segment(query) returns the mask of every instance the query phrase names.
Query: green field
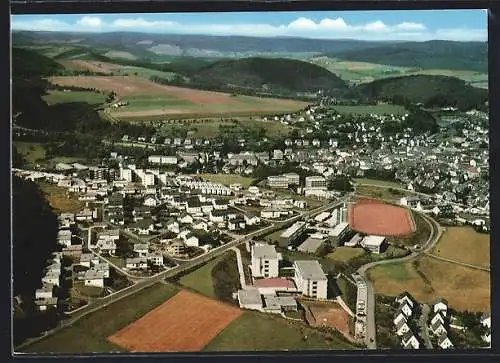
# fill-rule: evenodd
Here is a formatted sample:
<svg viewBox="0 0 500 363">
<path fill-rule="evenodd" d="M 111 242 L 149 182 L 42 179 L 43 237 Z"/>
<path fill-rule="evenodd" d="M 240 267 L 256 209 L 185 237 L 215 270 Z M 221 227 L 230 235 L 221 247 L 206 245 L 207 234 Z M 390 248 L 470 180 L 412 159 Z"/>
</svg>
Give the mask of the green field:
<svg viewBox="0 0 500 363">
<path fill-rule="evenodd" d="M 133 112 L 138 111 L 163 110 L 167 113 L 169 109 L 174 109 L 186 107 L 196 107 L 196 105 L 188 101 L 177 98 L 173 96 L 163 95 L 132 95 L 121 98 L 121 102 L 122 101 L 130 103 L 125 108 L 121 109 L 117 109 L 118 114 L 122 110 Z"/>
<path fill-rule="evenodd" d="M 359 185 L 373 185 L 387 187 L 400 188 L 402 187 L 402 183 L 393 181 L 389 181 L 381 180 L 366 178 L 354 178 L 353 181 L 357 183 Z"/>
<path fill-rule="evenodd" d="M 212 277 L 212 270 L 219 262 L 223 260 L 224 254 L 215 259 L 210 261 L 200 268 L 180 278 L 179 282 L 182 285 L 192 289 L 206 296 L 211 298 L 216 299 L 214 288 L 214 283 Z"/>
<path fill-rule="evenodd" d="M 354 106 L 346 105 L 336 105 L 331 107 L 339 113 L 342 114 L 367 115 L 372 114 L 382 115 L 386 115 L 390 114 L 399 115 L 406 113 L 406 109 L 402 106 L 389 104 L 382 104 L 378 105 L 352 105 Z"/>
<path fill-rule="evenodd" d="M 27 142 L 22 142 L 16 141 L 12 143 L 16 147 L 18 151 L 24 158 L 29 165 L 34 165 L 38 162 L 46 158 L 46 153 L 45 149 L 41 143 Z"/>
<path fill-rule="evenodd" d="M 400 67 L 373 63 L 342 60 L 323 56 L 313 58 L 309 60 L 312 63 L 316 64 L 325 68 L 336 74 L 343 79 L 353 84 L 369 82 L 379 79 L 390 77 L 414 75 L 439 75 L 456 77 L 462 79 L 474 86 L 479 87 L 483 87 L 488 81 L 488 75 L 484 73 L 474 71 L 464 70 L 432 69 L 423 69 L 408 67 Z"/>
<path fill-rule="evenodd" d="M 232 322 L 202 350 L 207 351 L 251 351 L 314 350 L 355 349 L 352 345 L 334 336 L 331 341 L 327 341 L 319 332 L 308 327 L 301 323 L 297 323 L 293 324 L 279 317 L 250 311 L 246 311 L 240 317 Z"/>
<path fill-rule="evenodd" d="M 106 338 L 136 320 L 164 302 L 176 294 L 178 289 L 172 285 L 159 283 L 147 288 L 136 294 L 118 301 L 95 312 L 81 319 L 71 326 L 63 329 L 32 345 L 23 350 L 23 352 L 30 353 L 83 353 L 100 352 L 105 353 L 122 351 L 122 349 L 107 341 Z"/>
<path fill-rule="evenodd" d="M 155 76 L 170 80 L 176 75 L 172 72 L 165 72 L 157 70 L 139 67 L 131 66 L 118 66 L 112 70 L 113 74 L 122 76 L 123 75 L 135 75 L 143 78 L 150 79 L 150 77 Z"/>
<path fill-rule="evenodd" d="M 352 259 L 363 255 L 367 252 L 362 248 L 354 248 L 341 246 L 335 248 L 334 252 L 328 254 L 326 257 L 330 259 L 340 261 L 347 262 Z"/>
<path fill-rule="evenodd" d="M 93 92 L 81 91 L 72 91 L 68 92 L 58 91 L 49 91 L 48 95 L 42 96 L 49 106 L 50 105 L 61 103 L 80 102 L 84 102 L 93 105 L 98 105 L 104 103 L 106 95 L 102 94 Z"/>
<path fill-rule="evenodd" d="M 198 176 L 206 180 L 216 183 L 227 185 L 238 183 L 244 186 L 249 186 L 253 182 L 253 178 L 230 174 L 199 174 Z"/>
</svg>

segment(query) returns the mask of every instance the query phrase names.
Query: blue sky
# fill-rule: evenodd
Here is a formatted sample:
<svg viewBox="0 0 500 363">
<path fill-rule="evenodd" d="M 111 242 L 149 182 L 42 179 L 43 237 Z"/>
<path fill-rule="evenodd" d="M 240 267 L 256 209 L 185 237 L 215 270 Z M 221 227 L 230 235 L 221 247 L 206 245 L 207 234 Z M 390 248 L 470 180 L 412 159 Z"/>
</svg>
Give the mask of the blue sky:
<svg viewBox="0 0 500 363">
<path fill-rule="evenodd" d="M 16 15 L 11 17 L 11 28 L 19 30 L 71 31 L 92 32 L 129 31 L 172 34 L 240 35 L 253 36 L 294 36 L 312 38 L 340 39 L 385 40 L 411 40 L 422 41 L 434 39 L 466 41 L 487 41 L 487 13 L 483 10 L 429 10 L 427 11 L 363 11 L 311 12 L 262 12 L 240 13 L 124 14 L 41 15 Z"/>
</svg>

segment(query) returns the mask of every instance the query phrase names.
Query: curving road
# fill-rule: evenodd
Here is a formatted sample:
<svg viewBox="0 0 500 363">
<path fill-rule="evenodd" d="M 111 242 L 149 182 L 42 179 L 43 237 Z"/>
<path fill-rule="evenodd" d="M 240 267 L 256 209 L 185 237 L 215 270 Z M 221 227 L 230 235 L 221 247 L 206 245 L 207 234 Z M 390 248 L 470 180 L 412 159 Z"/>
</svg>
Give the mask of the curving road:
<svg viewBox="0 0 500 363">
<path fill-rule="evenodd" d="M 366 283 L 367 287 L 367 303 L 366 301 L 367 311 L 366 328 L 365 341 L 368 349 L 377 349 L 376 340 L 375 309 L 375 295 L 373 285 L 366 276 L 366 272 L 372 268 L 381 265 L 404 262 L 412 260 L 431 250 L 439 240 L 444 230 L 434 219 L 422 213 L 419 213 L 431 227 L 431 233 L 427 241 L 419 251 L 415 251 L 404 257 L 392 259 L 377 261 L 369 263 L 360 267 L 357 272 L 363 279 Z"/>
<path fill-rule="evenodd" d="M 325 211 L 343 203 L 350 197 L 348 196 L 342 198 L 315 209 L 303 213 L 297 216 L 291 218 L 285 222 L 281 222 L 274 224 L 240 237 L 222 246 L 216 248 L 181 265 L 179 265 L 143 280 L 137 282 L 133 285 L 108 296 L 98 299 L 81 308 L 70 313 L 66 313 L 67 319 L 60 321 L 60 326 L 54 329 L 48 331 L 41 337 L 30 339 L 17 346 L 14 351 L 16 352 L 64 328 L 73 324 L 82 318 L 111 304 L 126 297 L 133 295 L 148 287 L 185 271 L 201 265 L 213 259 L 234 247 L 251 239 L 257 236 L 273 232 L 283 228 L 288 224 L 290 224 L 302 218 L 307 218 L 312 215 Z"/>
</svg>

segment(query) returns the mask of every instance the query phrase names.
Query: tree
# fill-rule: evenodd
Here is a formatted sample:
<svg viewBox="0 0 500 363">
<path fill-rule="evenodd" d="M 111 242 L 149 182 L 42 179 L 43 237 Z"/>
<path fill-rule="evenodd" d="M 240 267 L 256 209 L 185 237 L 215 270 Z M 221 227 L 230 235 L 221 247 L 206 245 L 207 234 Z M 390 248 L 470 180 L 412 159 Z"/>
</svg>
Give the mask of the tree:
<svg viewBox="0 0 500 363">
<path fill-rule="evenodd" d="M 354 189 L 353 185 L 351 184 L 350 180 L 347 176 L 341 175 L 342 176 L 337 176 L 328 183 L 328 188 L 329 190 L 348 191 L 353 191 Z"/>
</svg>

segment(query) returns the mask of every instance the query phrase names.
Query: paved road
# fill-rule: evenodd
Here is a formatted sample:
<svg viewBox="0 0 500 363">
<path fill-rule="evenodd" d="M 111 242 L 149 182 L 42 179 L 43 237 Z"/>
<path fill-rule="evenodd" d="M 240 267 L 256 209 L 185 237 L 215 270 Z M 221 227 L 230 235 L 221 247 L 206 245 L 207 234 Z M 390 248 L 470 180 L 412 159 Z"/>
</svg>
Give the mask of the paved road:
<svg viewBox="0 0 500 363">
<path fill-rule="evenodd" d="M 241 251 L 236 247 L 230 248 L 236 253 L 237 259 L 237 263 L 240 281 L 241 289 L 245 290 L 246 288 L 246 283 L 243 265 L 241 255 Z"/>
<path fill-rule="evenodd" d="M 375 295 L 373 285 L 366 276 L 366 272 L 373 267 L 386 264 L 399 263 L 409 261 L 418 257 L 433 248 L 440 238 L 443 231 L 442 227 L 430 217 L 421 213 L 420 214 L 431 227 L 431 234 L 421 250 L 413 252 L 409 255 L 401 258 L 383 260 L 369 263 L 360 267 L 357 272 L 363 278 L 366 283 L 367 287 L 368 300 L 366 305 L 367 307 L 366 343 L 366 344 L 369 349 L 377 349 L 376 342 L 375 303 Z"/>
<path fill-rule="evenodd" d="M 429 305 L 423 303 L 422 308 L 422 312 L 419 319 L 418 324 L 420 328 L 420 334 L 424 342 L 426 349 L 433 349 L 433 346 L 428 334 L 428 321 L 430 310 L 431 310 Z"/>
<path fill-rule="evenodd" d="M 466 267 L 484 271 L 489 272 L 490 272 L 490 268 L 485 267 L 466 263 L 451 259 L 442 257 L 431 253 L 426 252 L 425 255 L 438 260 L 447 262 L 459 265 Z"/>
<path fill-rule="evenodd" d="M 126 297 L 133 295 L 146 288 L 185 271 L 201 265 L 211 260 L 224 253 L 228 250 L 259 235 L 270 233 L 283 228 L 284 223 L 278 223 L 275 225 L 268 226 L 260 230 L 255 231 L 214 249 L 206 253 L 183 264 L 162 272 L 147 279 L 140 281 L 133 285 L 101 299 L 97 299 L 71 314 L 67 314 L 68 318 L 60 322 L 60 326 L 47 332 L 44 336 L 31 339 L 16 347 L 14 351 L 18 351 L 48 336 L 53 334 L 67 326 L 72 325 L 80 319 L 87 315 Z M 311 215 L 333 208 L 340 204 L 344 203 L 346 198 L 338 200 L 299 215 L 288 220 L 287 224 L 292 223 L 301 218 L 307 218 Z"/>
</svg>

